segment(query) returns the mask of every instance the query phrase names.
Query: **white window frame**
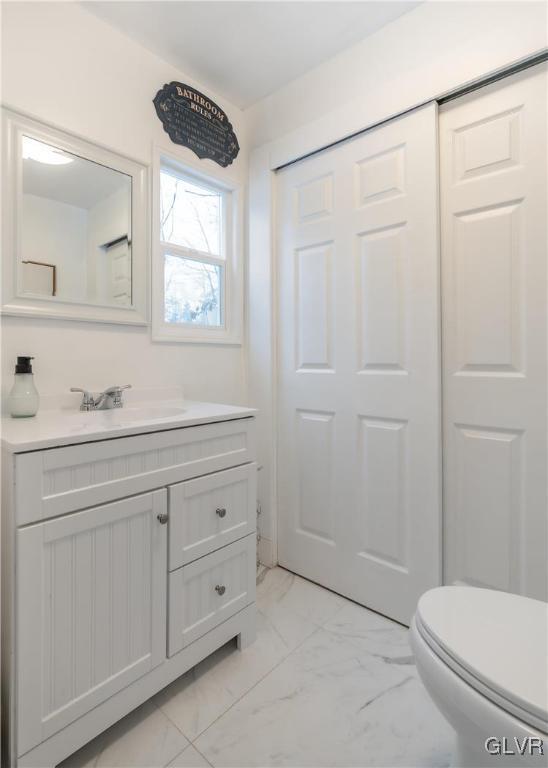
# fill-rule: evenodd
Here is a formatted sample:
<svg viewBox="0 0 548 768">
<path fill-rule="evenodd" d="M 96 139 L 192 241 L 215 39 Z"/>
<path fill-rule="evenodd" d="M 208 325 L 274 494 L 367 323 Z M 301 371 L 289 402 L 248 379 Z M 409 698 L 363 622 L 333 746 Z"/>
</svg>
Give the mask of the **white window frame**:
<svg viewBox="0 0 548 768">
<path fill-rule="evenodd" d="M 242 345 L 243 308 L 243 256 L 242 252 L 243 210 L 241 185 L 223 173 L 209 168 L 205 171 L 185 155 L 180 154 L 175 150 L 154 146 L 152 201 L 153 220 L 152 233 L 152 341 Z M 160 221 L 160 175 L 162 168 L 166 166 L 181 174 L 181 178 L 218 190 L 223 193 L 223 205 L 225 209 L 223 219 L 226 229 L 223 234 L 222 253 L 223 259 L 185 247 L 165 243 L 161 240 Z M 165 322 L 164 259 L 166 252 L 188 258 L 223 266 L 224 279 L 221 285 L 221 316 L 222 326 L 203 326 L 186 323 L 169 323 Z"/>
</svg>

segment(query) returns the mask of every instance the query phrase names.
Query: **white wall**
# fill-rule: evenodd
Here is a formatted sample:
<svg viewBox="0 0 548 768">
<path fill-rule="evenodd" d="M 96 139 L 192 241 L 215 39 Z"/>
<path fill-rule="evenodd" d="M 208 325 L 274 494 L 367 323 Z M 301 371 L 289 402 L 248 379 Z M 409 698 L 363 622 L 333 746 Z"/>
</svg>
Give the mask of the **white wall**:
<svg viewBox="0 0 548 768">
<path fill-rule="evenodd" d="M 171 143 L 155 113 L 152 100 L 158 89 L 171 80 L 179 80 L 201 87 L 180 72 L 89 13 L 77 3 L 2 3 L 2 104 L 147 164 L 151 163 L 153 142 L 178 152 L 179 156 L 197 160 L 192 152 Z M 14 318 L 5 318 L 3 322 L 2 351 L 2 391 L 11 386 L 13 362 L 17 354 L 35 355 L 34 367 L 38 389 L 45 394 L 54 394 L 73 385 L 100 388 L 117 382 L 149 385 L 180 384 L 189 397 L 237 403 L 245 400 L 245 372 L 242 348 L 151 343 L 149 329 L 121 326 Z M 248 169 L 245 121 L 242 112 L 215 94 L 210 94 L 227 112 L 237 134 L 241 148 L 238 158 L 226 171 L 231 177 L 245 184 Z M 202 168 L 220 168 L 210 161 L 201 161 Z"/>
<path fill-rule="evenodd" d="M 86 263 L 87 213 L 85 209 L 70 205 L 59 201 L 24 193 L 23 198 L 23 213 L 21 239 L 21 254 L 23 260 L 40 261 L 56 265 L 57 295 L 62 298 L 86 300 Z"/>
<path fill-rule="evenodd" d="M 249 195 L 249 250 L 248 281 L 251 288 L 248 316 L 249 402 L 260 409 L 259 460 L 265 467 L 259 476 L 259 490 L 263 511 L 260 527 L 263 543 L 262 557 L 266 561 L 276 560 L 275 417 L 275 304 L 272 297 L 275 280 L 274 240 L 275 178 L 272 169 L 288 161 L 539 51 L 547 46 L 547 8 L 543 2 L 426 2 L 368 38 L 282 88 L 246 111 L 251 146 L 257 147 L 251 153 Z"/>
<path fill-rule="evenodd" d="M 297 154 L 311 150 L 310 124 L 316 122 L 314 143 L 316 147 L 440 94 L 546 47 L 548 43 L 547 6 L 543 1 L 483 1 L 446 2 L 435 0 L 425 2 L 367 38 L 285 86 L 246 111 L 251 146 L 257 146 L 274 141 L 292 132 L 292 150 Z"/>
</svg>

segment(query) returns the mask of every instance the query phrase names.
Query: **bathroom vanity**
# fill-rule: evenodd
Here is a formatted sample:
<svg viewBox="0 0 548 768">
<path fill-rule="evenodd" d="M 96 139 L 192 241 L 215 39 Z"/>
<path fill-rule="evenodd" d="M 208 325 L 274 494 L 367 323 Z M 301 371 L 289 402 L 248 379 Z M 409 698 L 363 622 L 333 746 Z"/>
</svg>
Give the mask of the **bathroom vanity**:
<svg viewBox="0 0 548 768">
<path fill-rule="evenodd" d="M 110 412 L 45 411 L 27 422 L 3 419 L 3 477 L 2 712 L 7 725 L 3 737 L 3 765 L 54 766 L 233 637 L 241 648 L 253 641 L 255 634 L 256 520 L 256 481 L 254 412 L 250 409 L 186 401 L 181 408 L 126 408 Z"/>
</svg>

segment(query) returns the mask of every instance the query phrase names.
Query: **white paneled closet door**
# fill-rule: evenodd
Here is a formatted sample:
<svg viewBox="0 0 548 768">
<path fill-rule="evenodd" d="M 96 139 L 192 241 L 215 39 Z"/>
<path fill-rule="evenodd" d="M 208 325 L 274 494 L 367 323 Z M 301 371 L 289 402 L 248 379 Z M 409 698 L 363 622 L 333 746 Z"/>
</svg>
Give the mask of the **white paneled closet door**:
<svg viewBox="0 0 548 768">
<path fill-rule="evenodd" d="M 547 156 L 547 69 L 543 64 L 446 105 L 440 113 L 442 231 L 444 403 L 444 552 L 446 581 L 501 589 L 547 600 L 547 310 Z"/>
<path fill-rule="evenodd" d="M 278 426 L 279 561 L 283 566 L 407 624 L 421 593 L 441 582 L 440 512 L 441 480 L 437 143 L 437 106 L 432 104 L 278 173 Z"/>
</svg>

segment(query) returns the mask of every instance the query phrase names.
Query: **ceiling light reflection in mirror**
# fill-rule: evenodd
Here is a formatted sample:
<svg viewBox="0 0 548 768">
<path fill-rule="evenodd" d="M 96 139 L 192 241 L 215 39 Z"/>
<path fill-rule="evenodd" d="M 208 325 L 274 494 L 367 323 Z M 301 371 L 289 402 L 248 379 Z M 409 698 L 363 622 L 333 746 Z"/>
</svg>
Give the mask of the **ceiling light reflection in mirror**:
<svg viewBox="0 0 548 768">
<path fill-rule="evenodd" d="M 38 140 L 27 136 L 23 136 L 22 143 L 22 155 L 23 159 L 28 159 L 50 165 L 65 165 L 73 162 L 74 158 L 57 148 L 49 145 Z"/>
</svg>

